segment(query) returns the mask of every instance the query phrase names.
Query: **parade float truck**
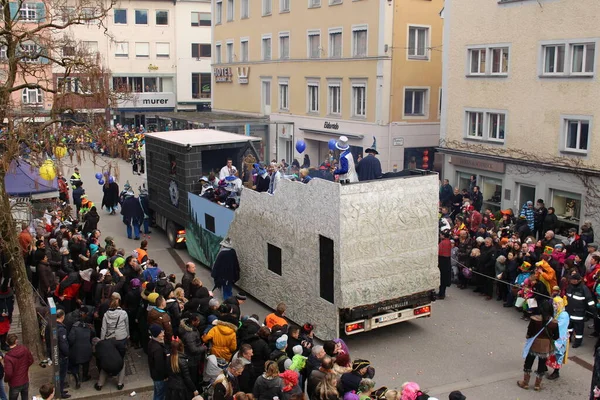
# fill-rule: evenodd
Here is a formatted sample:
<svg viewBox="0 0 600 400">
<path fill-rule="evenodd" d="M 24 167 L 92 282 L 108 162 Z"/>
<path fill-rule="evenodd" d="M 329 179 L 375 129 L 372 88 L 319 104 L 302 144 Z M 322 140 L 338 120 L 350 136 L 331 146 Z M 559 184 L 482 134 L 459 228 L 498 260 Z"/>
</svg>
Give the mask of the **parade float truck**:
<svg viewBox="0 0 600 400">
<path fill-rule="evenodd" d="M 273 196 L 246 188 L 242 190 L 239 208 L 235 211 L 199 197 L 199 178 L 223 167 L 229 156 L 240 172 L 249 170 L 248 161 L 257 156 L 258 138 L 211 130 L 192 130 L 147 134 L 146 141 L 150 203 L 157 225 L 165 229 L 172 246 L 185 241 L 189 254 L 209 268 L 213 264 L 223 239 L 229 237 L 237 253 L 242 275 L 236 286 L 273 309 L 280 302 L 287 303 L 286 317 L 298 323 L 310 322 L 315 325 L 317 337 L 329 338 L 369 331 L 381 327 L 431 315 L 431 306 L 439 280 L 437 263 L 438 223 L 438 175 L 424 171 L 405 171 L 371 181 L 343 185 L 316 178 L 307 184 L 281 179 Z"/>
</svg>

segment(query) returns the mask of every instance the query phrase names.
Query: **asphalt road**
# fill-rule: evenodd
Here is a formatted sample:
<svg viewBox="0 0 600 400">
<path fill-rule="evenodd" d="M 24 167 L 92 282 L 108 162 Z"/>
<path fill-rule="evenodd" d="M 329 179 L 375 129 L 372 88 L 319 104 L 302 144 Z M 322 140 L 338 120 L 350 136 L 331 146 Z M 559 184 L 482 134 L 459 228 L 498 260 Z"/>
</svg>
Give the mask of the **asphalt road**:
<svg viewBox="0 0 600 400">
<path fill-rule="evenodd" d="M 503 308 L 500 302 L 484 300 L 469 290 L 461 291 L 454 287 L 448 290 L 446 300 L 434 303 L 432 317 L 382 328 L 378 330 L 345 338 L 353 358 L 365 358 L 371 361 L 376 370 L 375 379 L 377 386 L 398 387 L 405 381 L 416 381 L 432 395 L 441 399 L 447 399 L 448 393 L 454 390 L 460 390 L 470 399 L 500 400 L 517 399 L 588 399 L 594 339 L 585 337 L 583 347 L 569 351 L 570 361 L 562 369 L 560 379 L 553 382 L 545 380 L 542 392 L 524 391 L 516 386 L 516 381 L 522 377 L 522 360 L 521 355 L 527 324 L 519 318 L 519 313 L 511 309 Z M 99 206 L 102 198 L 101 186 L 97 184 L 94 175 L 107 165 L 107 161 L 119 166 L 120 174 L 118 182 L 121 188 L 127 180 L 135 190 L 145 181 L 145 177 L 133 175 L 129 164 L 123 161 L 97 158 L 98 167 L 88 159 L 80 166 L 84 187 L 89 198 Z M 185 250 L 174 251 L 169 248 L 164 232 L 154 228 L 149 238 L 149 256 L 157 261 L 161 269 L 167 272 L 183 275 L 177 263 L 193 261 Z M 101 218 L 99 225 L 103 237 L 110 236 L 114 237 L 118 246 L 125 248 L 128 253 L 139 246 L 139 242 L 127 239 L 124 225 L 119 215 L 111 216 L 105 211 L 99 211 Z M 270 310 L 250 298 L 242 307 L 242 314 L 257 313 L 262 319 Z M 209 288 L 213 287 L 208 269 L 198 267 L 197 274 Z M 65 165 L 64 176 L 69 177 L 73 170 Z"/>
</svg>

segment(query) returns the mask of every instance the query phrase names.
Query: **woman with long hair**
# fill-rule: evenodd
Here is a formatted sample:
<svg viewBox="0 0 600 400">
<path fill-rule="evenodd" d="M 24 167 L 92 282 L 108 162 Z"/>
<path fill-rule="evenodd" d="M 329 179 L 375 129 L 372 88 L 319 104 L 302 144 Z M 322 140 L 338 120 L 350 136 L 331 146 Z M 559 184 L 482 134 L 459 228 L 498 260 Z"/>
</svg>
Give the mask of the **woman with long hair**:
<svg viewBox="0 0 600 400">
<path fill-rule="evenodd" d="M 280 397 L 282 392 L 283 384 L 282 380 L 279 375 L 279 368 L 276 361 L 267 361 L 265 364 L 265 371 L 256 381 L 253 390 L 253 394 L 256 400 L 272 400 L 275 396 Z"/>
<path fill-rule="evenodd" d="M 168 383 L 167 400 L 189 400 L 193 397 L 199 394 L 191 377 L 189 370 L 188 359 L 184 352 L 184 346 L 182 342 L 178 340 L 172 340 L 170 347 L 170 354 L 167 359 Z"/>
<path fill-rule="evenodd" d="M 534 390 L 540 391 L 542 379 L 547 370 L 546 362 L 552 351 L 553 342 L 559 338 L 558 326 L 557 322 L 553 318 L 553 312 L 551 304 L 539 295 L 535 299 L 538 304 L 537 309 L 533 308 L 533 315 L 531 315 L 527 331 L 527 341 L 523 353 L 525 357 L 524 368 L 523 367 L 524 375 L 523 380 L 518 381 L 517 385 L 524 389 L 528 389 L 533 364 L 536 358 L 538 359 L 538 365 Z"/>
<path fill-rule="evenodd" d="M 570 320 L 569 314 L 565 311 L 566 301 L 561 297 L 557 296 L 553 298 L 554 317 L 558 325 L 559 337 L 554 343 L 555 349 L 554 353 L 548 360 L 548 365 L 554 368 L 553 373 L 548 376 L 549 381 L 559 378 L 559 371 L 563 363 L 565 362 L 567 350 L 569 346 L 569 336 L 568 327 Z"/>
<path fill-rule="evenodd" d="M 339 400 L 340 396 L 337 386 L 338 380 L 337 376 L 333 373 L 327 373 L 322 380 L 317 386 L 312 400 Z"/>
</svg>

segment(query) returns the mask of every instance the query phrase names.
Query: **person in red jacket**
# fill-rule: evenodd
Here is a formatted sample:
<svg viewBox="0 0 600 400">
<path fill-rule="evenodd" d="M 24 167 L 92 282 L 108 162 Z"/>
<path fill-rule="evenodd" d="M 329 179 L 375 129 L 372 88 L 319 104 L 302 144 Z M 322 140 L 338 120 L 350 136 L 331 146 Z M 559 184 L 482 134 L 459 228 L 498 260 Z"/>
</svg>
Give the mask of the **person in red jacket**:
<svg viewBox="0 0 600 400">
<path fill-rule="evenodd" d="M 24 346 L 19 344 L 17 335 L 11 333 L 7 339 L 7 343 L 10 349 L 6 354 L 4 360 L 5 375 L 4 380 L 9 384 L 9 398 L 16 400 L 20 394 L 22 400 L 29 400 L 28 394 L 29 384 L 29 367 L 33 364 L 34 360 L 30 351 Z"/>
<path fill-rule="evenodd" d="M 584 278 L 584 283 L 593 294 L 594 292 L 594 288 L 596 281 L 597 276 L 600 271 L 600 256 L 596 255 L 592 255 L 591 260 L 591 264 Z"/>
<path fill-rule="evenodd" d="M 80 288 L 82 286 L 83 280 L 81 276 L 81 272 L 75 271 L 68 274 L 60 283 L 56 288 L 54 295 L 60 300 L 60 304 L 63 306 L 65 313 L 69 313 L 77 308 L 77 301 Z"/>
</svg>

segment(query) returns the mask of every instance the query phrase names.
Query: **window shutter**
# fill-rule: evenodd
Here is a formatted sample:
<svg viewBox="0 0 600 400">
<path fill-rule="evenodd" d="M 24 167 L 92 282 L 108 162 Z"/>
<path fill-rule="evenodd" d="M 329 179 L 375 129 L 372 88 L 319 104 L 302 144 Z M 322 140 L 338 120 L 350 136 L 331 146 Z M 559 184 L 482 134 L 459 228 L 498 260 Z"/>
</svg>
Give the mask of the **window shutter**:
<svg viewBox="0 0 600 400">
<path fill-rule="evenodd" d="M 14 20 L 18 17 L 19 13 L 19 7 L 18 3 L 14 2 L 9 2 L 11 19 Z"/>
<path fill-rule="evenodd" d="M 35 3 L 36 5 L 36 10 L 37 14 L 38 22 L 45 22 L 45 15 L 46 11 L 45 4 L 43 3 Z"/>
</svg>

